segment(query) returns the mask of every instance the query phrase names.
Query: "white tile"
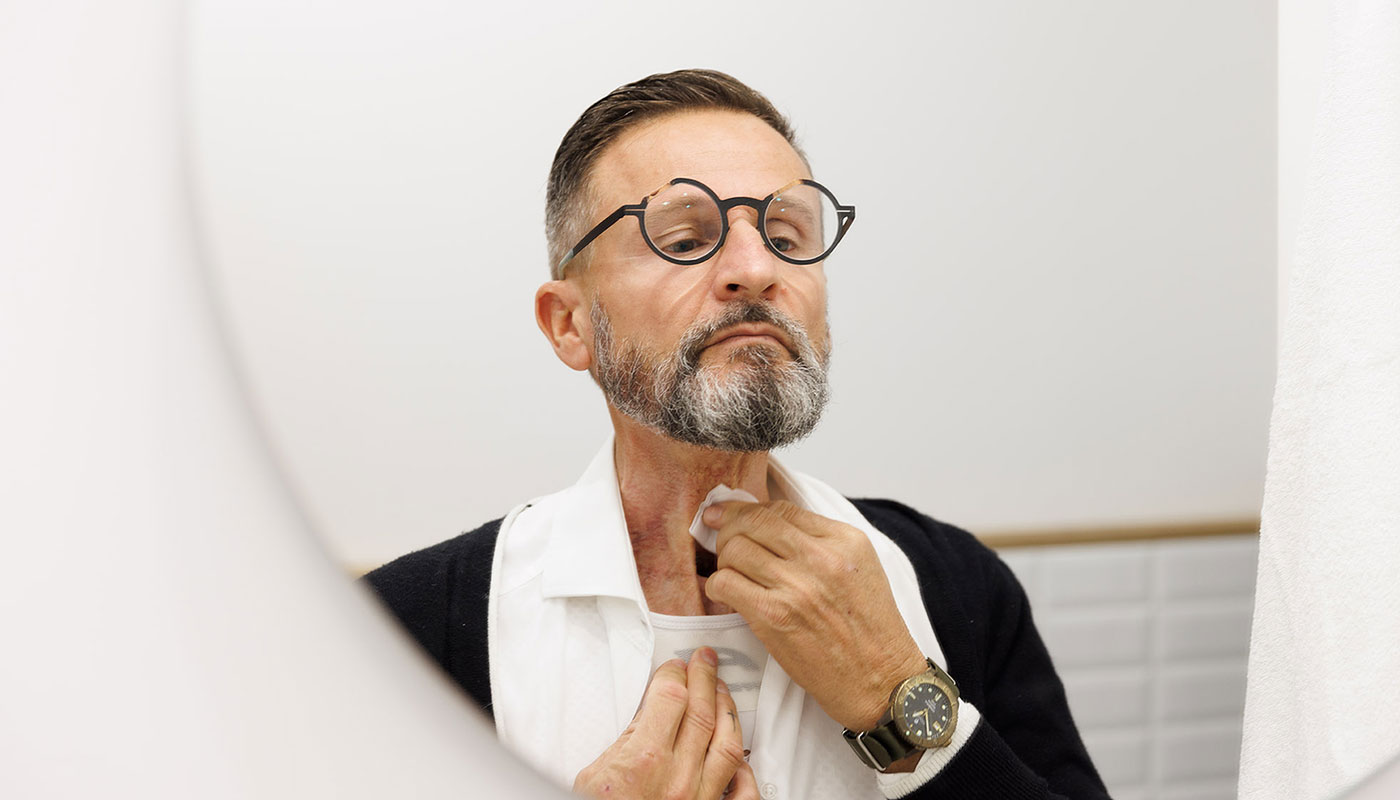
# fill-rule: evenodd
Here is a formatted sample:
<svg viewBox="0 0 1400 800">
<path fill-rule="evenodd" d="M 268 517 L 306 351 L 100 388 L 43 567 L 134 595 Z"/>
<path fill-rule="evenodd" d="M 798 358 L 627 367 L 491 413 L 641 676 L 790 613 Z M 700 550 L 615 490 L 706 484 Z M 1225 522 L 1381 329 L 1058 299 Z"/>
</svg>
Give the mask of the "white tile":
<svg viewBox="0 0 1400 800">
<path fill-rule="evenodd" d="M 1093 731 L 1083 734 L 1084 742 L 1092 760 L 1106 786 L 1143 784 L 1147 780 L 1149 751 L 1148 738 L 1140 727 L 1131 729 Z"/>
<path fill-rule="evenodd" d="M 1074 720 L 1081 730 L 1103 727 L 1118 727 L 1149 724 L 1149 701 L 1147 671 L 1143 665 L 1125 668 L 1067 669 L 1060 671 Z"/>
<path fill-rule="evenodd" d="M 1221 597 L 1249 598 L 1253 596 L 1257 568 L 1258 536 L 1228 536 L 1170 542 L 1160 545 L 1156 556 L 1158 576 L 1163 597 L 1170 600 Z"/>
<path fill-rule="evenodd" d="M 1230 660 L 1213 663 L 1163 666 L 1156 686 L 1159 713 L 1163 719 L 1171 721 L 1207 720 L 1213 718 L 1241 719 L 1243 713 L 1245 696 L 1247 659 L 1242 655 Z"/>
<path fill-rule="evenodd" d="M 1158 796 L 1158 800 L 1236 800 L 1238 779 L 1231 779 L 1202 782 L 1174 783 L 1163 786 Z M 1123 800 L 1116 795 L 1113 795 L 1114 800 Z"/>
<path fill-rule="evenodd" d="M 1147 612 L 1145 606 L 1125 609 L 1108 609 L 1092 608 L 1055 611 L 1039 621 L 1040 630 L 1057 668 L 1142 664 L 1146 660 L 1148 651 Z"/>
<path fill-rule="evenodd" d="M 1232 600 L 1213 603 L 1187 605 L 1182 607 L 1169 607 L 1162 611 L 1158 624 L 1159 648 L 1158 653 L 1165 663 L 1190 659 L 1230 657 L 1241 657 L 1247 655 L 1250 635 L 1252 603 L 1248 601 Z"/>
<path fill-rule="evenodd" d="M 1106 787 L 1112 800 L 1152 800 L 1153 796 L 1148 786 L 1143 785 L 1121 786 L 1106 783 Z"/>
<path fill-rule="evenodd" d="M 1148 597 L 1148 551 L 1145 546 L 1133 544 L 1110 544 L 1089 546 L 1058 548 L 1044 557 L 1043 567 L 1047 601 L 1056 606 L 1142 601 Z"/>
<path fill-rule="evenodd" d="M 1183 781 L 1228 781 L 1237 778 L 1242 734 L 1242 720 L 1218 723 L 1164 724 L 1157 742 L 1159 763 L 1162 777 L 1167 784 Z"/>
</svg>

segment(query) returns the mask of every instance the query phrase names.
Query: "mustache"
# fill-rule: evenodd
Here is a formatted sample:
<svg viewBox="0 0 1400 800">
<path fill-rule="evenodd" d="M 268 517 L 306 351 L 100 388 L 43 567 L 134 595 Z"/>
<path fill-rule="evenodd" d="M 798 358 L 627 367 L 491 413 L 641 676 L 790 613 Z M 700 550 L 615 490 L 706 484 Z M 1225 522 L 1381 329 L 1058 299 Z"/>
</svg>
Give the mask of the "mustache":
<svg viewBox="0 0 1400 800">
<path fill-rule="evenodd" d="M 682 337 L 678 350 L 682 357 L 683 367 L 688 370 L 695 368 L 707 341 L 724 329 L 742 324 L 768 324 L 782 331 L 792 344 L 788 349 L 791 356 L 800 361 L 805 361 L 800 350 L 809 340 L 805 329 L 797 322 L 769 304 L 761 301 L 750 301 L 742 304 L 736 304 L 729 307 L 715 318 L 692 326 Z"/>
</svg>

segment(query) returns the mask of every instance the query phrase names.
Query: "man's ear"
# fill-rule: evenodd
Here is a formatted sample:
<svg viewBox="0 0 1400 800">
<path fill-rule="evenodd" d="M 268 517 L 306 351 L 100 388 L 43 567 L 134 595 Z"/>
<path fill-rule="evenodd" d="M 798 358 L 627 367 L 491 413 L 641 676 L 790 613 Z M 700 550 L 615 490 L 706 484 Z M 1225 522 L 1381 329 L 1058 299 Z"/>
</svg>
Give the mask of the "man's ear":
<svg viewBox="0 0 1400 800">
<path fill-rule="evenodd" d="M 592 357 L 589 349 L 592 339 L 590 309 L 586 304 L 582 289 L 576 281 L 561 280 L 547 282 L 538 289 L 535 298 L 535 312 L 537 323 L 549 341 L 559 359 L 574 370 L 586 370 L 592 365 Z"/>
</svg>

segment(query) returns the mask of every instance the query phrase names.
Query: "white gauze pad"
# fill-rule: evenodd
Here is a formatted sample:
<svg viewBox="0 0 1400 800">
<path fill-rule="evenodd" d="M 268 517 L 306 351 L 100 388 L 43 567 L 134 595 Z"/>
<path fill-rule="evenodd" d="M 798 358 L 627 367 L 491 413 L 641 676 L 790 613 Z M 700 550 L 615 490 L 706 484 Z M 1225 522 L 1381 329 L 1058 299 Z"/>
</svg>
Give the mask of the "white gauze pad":
<svg viewBox="0 0 1400 800">
<path fill-rule="evenodd" d="M 705 510 L 714 503 L 732 501 L 757 502 L 757 498 L 743 489 L 733 489 L 722 483 L 711 490 L 700 505 L 694 517 L 689 530 L 699 545 L 706 550 L 712 553 L 716 552 L 717 531 L 707 526 L 702 520 L 702 516 Z"/>
</svg>

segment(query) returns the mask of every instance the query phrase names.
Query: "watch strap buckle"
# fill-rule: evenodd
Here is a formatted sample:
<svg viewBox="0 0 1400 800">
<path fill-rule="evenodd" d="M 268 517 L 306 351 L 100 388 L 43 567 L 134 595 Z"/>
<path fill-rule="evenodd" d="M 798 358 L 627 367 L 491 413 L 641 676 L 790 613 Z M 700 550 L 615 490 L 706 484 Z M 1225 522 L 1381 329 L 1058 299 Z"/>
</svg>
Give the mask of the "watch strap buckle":
<svg viewBox="0 0 1400 800">
<path fill-rule="evenodd" d="M 854 752 L 867 766 L 884 773 L 893 763 L 902 759 L 917 749 L 902 740 L 892 726 L 882 726 L 870 731 L 858 733 L 843 729 L 843 735 Z"/>
</svg>

